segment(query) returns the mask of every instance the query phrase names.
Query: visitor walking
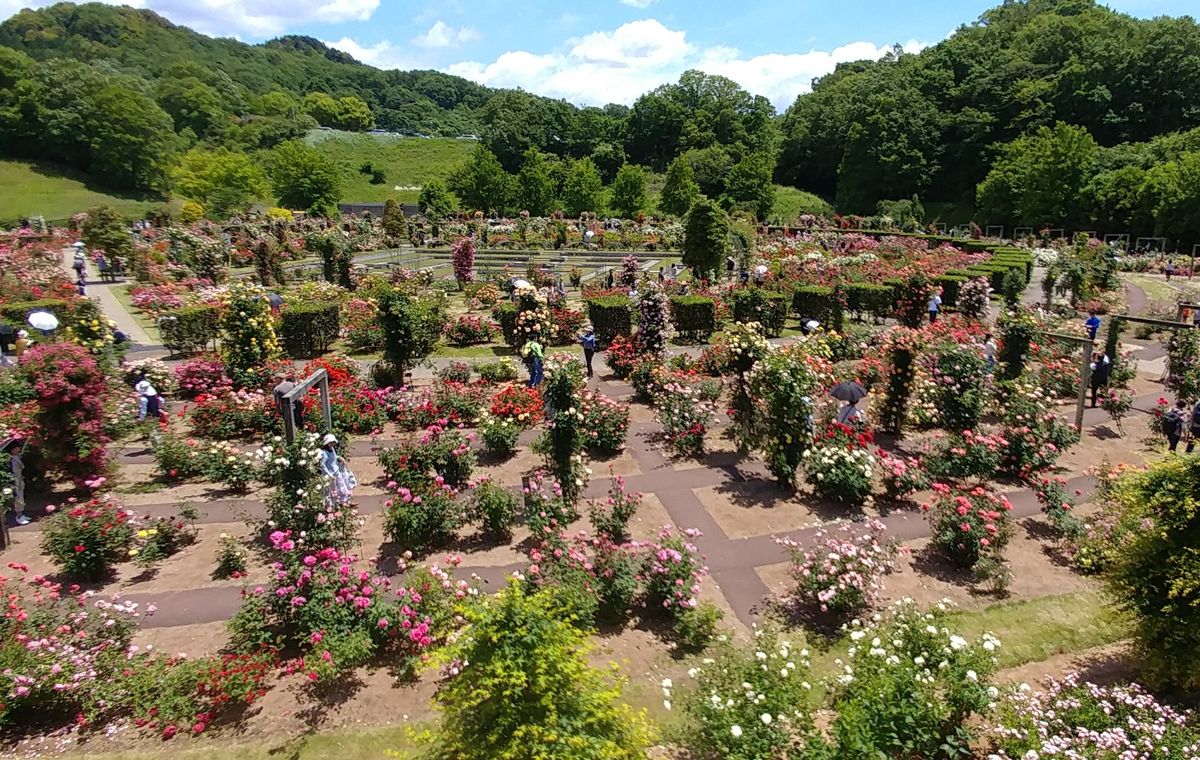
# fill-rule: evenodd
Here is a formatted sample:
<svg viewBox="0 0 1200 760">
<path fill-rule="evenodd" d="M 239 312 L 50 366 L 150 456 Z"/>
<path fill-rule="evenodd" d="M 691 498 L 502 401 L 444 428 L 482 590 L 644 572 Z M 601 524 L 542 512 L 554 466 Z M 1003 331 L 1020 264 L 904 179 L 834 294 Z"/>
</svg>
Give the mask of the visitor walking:
<svg viewBox="0 0 1200 760">
<path fill-rule="evenodd" d="M 1186 453 L 1192 453 L 1195 449 L 1197 438 L 1200 438 L 1200 401 L 1198 401 L 1192 409 L 1191 414 L 1189 437 L 1188 443 L 1186 449 Z"/>
<path fill-rule="evenodd" d="M 544 349 L 538 341 L 534 340 L 526 343 L 521 353 L 525 359 L 529 373 L 529 380 L 528 387 L 535 388 L 539 386 L 543 378 Z"/>
<path fill-rule="evenodd" d="M 77 281 L 83 281 L 85 276 L 85 270 L 86 260 L 82 248 L 77 248 L 74 255 L 72 266 L 77 276 Z"/>
<path fill-rule="evenodd" d="M 161 412 L 161 402 L 158 392 L 145 375 L 141 375 L 133 388 L 139 395 L 138 401 L 139 405 L 138 421 L 143 421 L 149 416 L 157 419 Z"/>
<path fill-rule="evenodd" d="M 847 403 L 847 404 L 840 409 L 836 417 L 836 421 L 840 424 L 856 428 L 861 427 L 865 420 L 863 412 L 856 406 L 857 402 Z"/>
<path fill-rule="evenodd" d="M 1090 369 L 1091 403 L 1092 408 L 1097 407 L 1097 396 L 1100 390 L 1107 387 L 1111 376 L 1112 363 L 1109 357 L 1101 352 L 1094 352 L 1089 365 Z"/>
<path fill-rule="evenodd" d="M 749 270 L 743 266 L 740 270 L 739 278 L 742 285 L 747 285 L 749 281 Z"/>
<path fill-rule="evenodd" d="M 930 324 L 936 323 L 942 301 L 940 288 L 935 288 L 932 293 L 928 301 L 927 306 L 928 315 Z"/>
<path fill-rule="evenodd" d="M 610 290 L 614 288 L 615 281 L 613 268 L 610 267 L 607 273 L 605 283 L 606 281 L 606 289 Z"/>
<path fill-rule="evenodd" d="M 593 368 L 593 359 L 596 349 L 597 343 L 593 325 L 589 323 L 584 326 L 580 341 L 584 353 L 587 375 L 590 380 L 594 375 Z"/>
<path fill-rule="evenodd" d="M 285 397 L 297 387 L 295 373 L 290 372 L 284 375 L 283 380 L 273 388 L 273 397 L 282 419 L 291 414 L 294 426 L 297 431 L 303 430 L 304 425 L 303 416 L 303 401 L 299 399 L 291 399 L 290 403 Z"/>
<path fill-rule="evenodd" d="M 349 468 L 348 463 L 337 451 L 338 439 L 331 433 L 327 433 L 322 440 L 321 465 L 322 473 L 329 478 L 326 494 L 326 501 L 329 506 L 344 506 L 351 503 L 353 489 L 357 484 L 357 479 Z"/>
<path fill-rule="evenodd" d="M 21 456 L 25 443 L 23 439 L 11 439 L 3 445 L 3 452 L 9 456 L 9 464 L 12 481 L 13 515 L 12 522 L 18 525 L 27 525 L 31 521 L 24 513 L 25 508 L 23 466 Z"/>
<path fill-rule="evenodd" d="M 22 329 L 17 331 L 17 338 L 13 345 L 13 353 L 15 357 L 20 358 L 28 347 L 31 345 L 29 338 L 29 334 L 26 330 Z"/>
<path fill-rule="evenodd" d="M 1102 323 L 1100 317 L 1093 311 L 1089 311 L 1089 316 L 1084 325 L 1090 339 L 1095 340 Z"/>
<path fill-rule="evenodd" d="M 735 259 L 731 256 L 727 256 L 725 263 L 726 263 L 726 270 L 727 278 L 732 282 L 734 277 L 734 273 L 736 265 Z"/>
<path fill-rule="evenodd" d="M 1167 438 L 1169 445 L 1169 451 L 1175 452 L 1184 432 L 1186 417 L 1186 403 L 1183 399 L 1179 399 L 1174 407 L 1165 414 L 1162 420 L 1162 429 Z"/>
<path fill-rule="evenodd" d="M 1171 280 L 1175 270 L 1175 267 L 1172 260 L 1168 260 L 1164 268 L 1164 273 L 1168 284 Z"/>
<path fill-rule="evenodd" d="M 996 341 L 991 333 L 987 333 L 984 337 L 984 341 L 983 346 L 985 359 L 987 364 L 989 374 L 994 370 L 997 362 L 996 358 L 998 349 Z"/>
<path fill-rule="evenodd" d="M 100 281 L 105 283 L 109 278 L 109 269 L 108 262 L 104 254 L 101 251 L 96 260 L 97 267 L 99 274 Z"/>
</svg>

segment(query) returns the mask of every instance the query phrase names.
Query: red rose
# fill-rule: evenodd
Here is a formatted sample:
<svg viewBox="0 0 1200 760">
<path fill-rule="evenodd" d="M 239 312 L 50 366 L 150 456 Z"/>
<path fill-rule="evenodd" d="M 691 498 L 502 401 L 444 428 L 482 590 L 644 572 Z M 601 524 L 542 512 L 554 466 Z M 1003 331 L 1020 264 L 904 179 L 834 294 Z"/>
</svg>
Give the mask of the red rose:
<svg viewBox="0 0 1200 760">
<path fill-rule="evenodd" d="M 77 545 L 73 548 L 76 553 L 81 553 L 85 551 L 86 551 L 86 547 L 83 545 Z"/>
</svg>

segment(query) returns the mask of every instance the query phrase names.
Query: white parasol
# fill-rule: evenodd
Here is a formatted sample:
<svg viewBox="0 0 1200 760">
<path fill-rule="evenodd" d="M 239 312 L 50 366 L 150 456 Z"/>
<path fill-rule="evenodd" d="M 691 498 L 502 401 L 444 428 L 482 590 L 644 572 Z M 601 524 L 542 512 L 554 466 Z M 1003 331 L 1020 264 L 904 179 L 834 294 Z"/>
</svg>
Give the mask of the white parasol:
<svg viewBox="0 0 1200 760">
<path fill-rule="evenodd" d="M 51 313 L 44 311 L 37 311 L 30 314 L 26 321 L 34 328 L 43 331 L 51 331 L 55 329 L 59 326 L 59 320 Z"/>
<path fill-rule="evenodd" d="M 593 230 L 587 230 L 584 235 L 586 239 L 590 240 L 593 238 L 595 234 Z"/>
<path fill-rule="evenodd" d="M 765 265 L 759 265 L 755 267 L 755 273 L 761 275 L 765 275 L 768 271 L 768 267 Z"/>
<path fill-rule="evenodd" d="M 72 247 L 77 249 L 81 249 L 85 247 L 85 244 L 81 241 L 77 241 L 72 244 Z"/>
<path fill-rule="evenodd" d="M 532 286 L 527 280 L 523 279 L 517 279 L 512 282 L 513 287 L 516 289 L 531 288 Z"/>
</svg>

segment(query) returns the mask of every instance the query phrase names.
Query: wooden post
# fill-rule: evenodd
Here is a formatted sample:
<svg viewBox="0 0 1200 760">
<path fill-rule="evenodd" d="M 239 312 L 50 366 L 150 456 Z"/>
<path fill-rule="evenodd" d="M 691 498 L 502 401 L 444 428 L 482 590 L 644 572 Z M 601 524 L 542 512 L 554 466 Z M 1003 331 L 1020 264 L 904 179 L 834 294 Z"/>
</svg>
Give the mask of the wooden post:
<svg viewBox="0 0 1200 760">
<path fill-rule="evenodd" d="M 289 445 L 294 443 L 297 432 L 295 428 L 293 405 L 296 400 L 303 397 L 312 387 L 319 385 L 323 420 L 326 431 L 331 431 L 332 427 L 328 378 L 327 372 L 323 369 L 317 369 L 313 374 L 298 384 L 281 399 L 281 413 L 284 419 L 285 436 Z"/>
<path fill-rule="evenodd" d="M 1087 393 L 1091 375 L 1091 356 L 1093 351 L 1094 341 L 1088 340 L 1082 347 L 1082 368 L 1078 392 L 1075 424 L 1078 433 L 1082 434 L 1084 412 L 1086 407 Z"/>
</svg>

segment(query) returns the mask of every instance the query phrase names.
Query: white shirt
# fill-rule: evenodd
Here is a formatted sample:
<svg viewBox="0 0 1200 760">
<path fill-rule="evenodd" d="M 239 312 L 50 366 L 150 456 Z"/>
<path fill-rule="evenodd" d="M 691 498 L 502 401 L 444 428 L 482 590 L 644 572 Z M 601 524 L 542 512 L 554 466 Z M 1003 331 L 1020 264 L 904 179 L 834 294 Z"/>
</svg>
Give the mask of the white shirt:
<svg viewBox="0 0 1200 760">
<path fill-rule="evenodd" d="M 928 311 L 937 311 L 942 303 L 942 299 L 939 295 L 935 295 L 928 301 Z"/>
<path fill-rule="evenodd" d="M 141 380 L 134 386 L 134 390 L 144 396 L 151 397 L 157 395 L 156 389 L 152 386 L 148 380 Z"/>
<path fill-rule="evenodd" d="M 843 424 L 849 424 L 861 418 L 862 412 L 854 405 L 848 404 L 841 409 L 837 416 L 837 422 Z"/>
</svg>

